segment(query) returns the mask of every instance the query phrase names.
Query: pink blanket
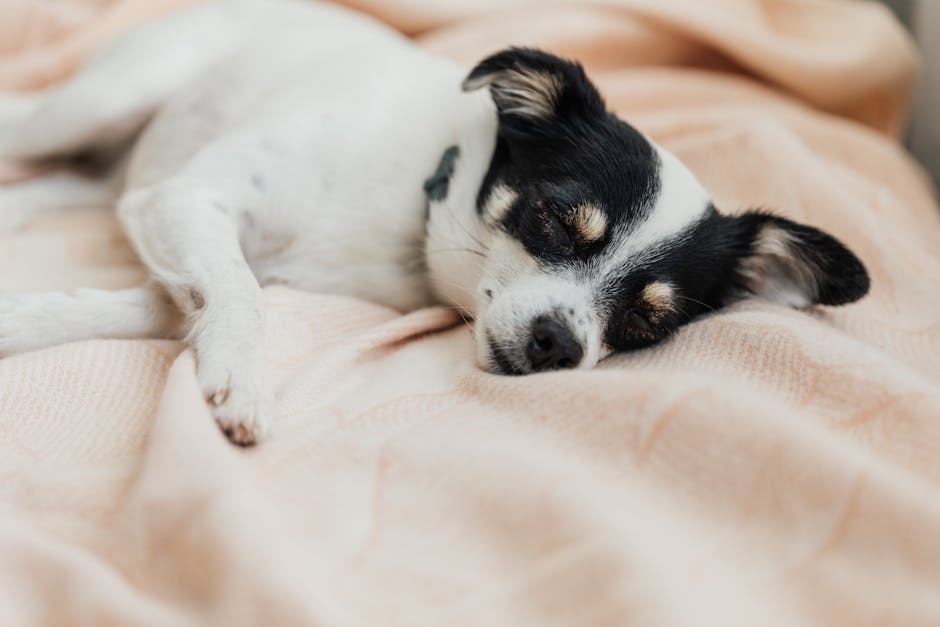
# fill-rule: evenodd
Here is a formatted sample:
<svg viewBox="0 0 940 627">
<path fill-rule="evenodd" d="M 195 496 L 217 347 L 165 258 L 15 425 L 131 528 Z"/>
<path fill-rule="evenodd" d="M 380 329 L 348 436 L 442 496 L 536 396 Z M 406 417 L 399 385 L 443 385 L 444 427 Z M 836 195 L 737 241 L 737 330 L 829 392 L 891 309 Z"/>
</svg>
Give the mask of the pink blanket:
<svg viewBox="0 0 940 627">
<path fill-rule="evenodd" d="M 940 214 L 922 173 L 897 143 L 915 71 L 913 48 L 887 12 L 872 4 L 841 0 L 616 0 L 539 4 L 518 0 L 348 0 L 416 37 L 419 44 L 469 63 L 506 43 L 536 45 L 584 60 L 614 109 L 681 156 L 729 212 L 760 205 L 831 231 L 861 255 L 873 277 L 873 293 L 856 306 L 800 313 L 753 300 L 693 323 L 663 346 L 609 359 L 597 371 L 500 378 L 475 369 L 470 331 L 443 308 L 403 315 L 361 301 L 275 289 L 266 291 L 269 361 L 278 389 L 273 438 L 254 450 L 235 449 L 217 431 L 195 385 L 192 355 L 170 341 L 88 341 L 0 360 L 0 625 L 285 625 L 438 626 L 939 625 L 940 621 Z M 32 89 L 67 75 L 94 47 L 132 24 L 186 4 L 187 0 L 79 0 L 55 3 L 9 0 L 0 5 L 0 89 Z M 108 211 L 50 216 L 16 233 L 0 234 L 0 289 L 122 287 L 144 276 Z"/>
</svg>

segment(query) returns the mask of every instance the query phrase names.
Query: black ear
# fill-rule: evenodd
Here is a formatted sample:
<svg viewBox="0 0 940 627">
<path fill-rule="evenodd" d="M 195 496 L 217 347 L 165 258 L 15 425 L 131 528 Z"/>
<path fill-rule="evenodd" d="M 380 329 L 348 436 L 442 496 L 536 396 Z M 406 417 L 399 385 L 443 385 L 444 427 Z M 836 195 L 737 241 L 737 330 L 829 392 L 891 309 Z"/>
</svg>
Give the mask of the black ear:
<svg viewBox="0 0 940 627">
<path fill-rule="evenodd" d="M 821 230 L 762 212 L 750 212 L 736 218 L 739 236 L 745 239 L 744 254 L 739 258 L 735 272 L 738 285 L 747 291 L 763 298 L 794 307 L 801 308 L 816 304 L 829 305 L 841 305 L 853 302 L 866 295 L 870 286 L 870 279 L 861 261 L 839 241 Z"/>
<path fill-rule="evenodd" d="M 510 133 L 544 135 L 552 129 L 552 122 L 570 121 L 582 116 L 605 112 L 605 106 L 597 90 L 587 77 L 580 65 L 539 50 L 523 48 L 511 48 L 495 54 L 481 61 L 470 73 L 463 83 L 463 90 L 469 91 L 488 86 L 499 113 L 501 130 Z"/>
</svg>

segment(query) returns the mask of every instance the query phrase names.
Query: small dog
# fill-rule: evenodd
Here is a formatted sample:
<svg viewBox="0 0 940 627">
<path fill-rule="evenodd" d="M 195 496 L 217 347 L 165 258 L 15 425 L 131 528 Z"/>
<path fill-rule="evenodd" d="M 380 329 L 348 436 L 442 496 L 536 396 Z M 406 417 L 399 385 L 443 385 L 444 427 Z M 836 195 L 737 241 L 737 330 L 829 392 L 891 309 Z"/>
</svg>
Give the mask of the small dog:
<svg viewBox="0 0 940 627">
<path fill-rule="evenodd" d="M 219 425 L 233 442 L 248 446 L 267 432 L 272 395 L 264 373 L 262 285 L 280 283 L 307 290 L 350 294 L 406 311 L 444 301 L 474 317 L 479 364 L 495 373 L 522 374 L 554 369 L 590 368 L 611 352 L 655 344 L 696 316 L 751 294 L 793 307 L 846 304 L 865 296 L 870 282 L 863 264 L 830 234 L 764 212 L 720 215 L 695 177 L 679 160 L 611 113 L 579 65 L 533 49 L 508 49 L 483 60 L 467 75 L 453 63 L 420 51 L 399 34 L 365 16 L 311 0 L 214 0 L 132 32 L 93 58 L 75 77 L 41 95 L 4 98 L 0 119 L 0 158 L 39 161 L 92 154 L 107 161 L 108 171 L 94 179 L 65 170 L 0 189 L 0 219 L 8 228 L 46 210 L 111 203 L 152 279 L 142 286 L 116 291 L 86 290 L 0 295 L 0 353 L 7 354 L 85 338 L 183 337 L 196 353 L 199 383 Z"/>
</svg>

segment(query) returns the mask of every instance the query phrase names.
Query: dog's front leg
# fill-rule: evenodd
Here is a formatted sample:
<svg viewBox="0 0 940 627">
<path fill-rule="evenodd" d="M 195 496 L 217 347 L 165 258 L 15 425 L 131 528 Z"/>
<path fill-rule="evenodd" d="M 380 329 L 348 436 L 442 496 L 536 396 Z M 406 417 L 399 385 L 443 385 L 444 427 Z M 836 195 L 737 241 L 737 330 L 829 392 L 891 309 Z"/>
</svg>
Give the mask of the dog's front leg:
<svg viewBox="0 0 940 627">
<path fill-rule="evenodd" d="M 119 212 L 129 235 L 145 264 L 188 318 L 187 341 L 195 351 L 199 384 L 217 422 L 231 441 L 242 445 L 252 445 L 268 432 L 272 397 L 264 365 L 263 312 L 260 287 L 240 248 L 236 207 L 224 195 L 176 179 L 153 187 L 130 192 L 120 201 Z"/>
</svg>

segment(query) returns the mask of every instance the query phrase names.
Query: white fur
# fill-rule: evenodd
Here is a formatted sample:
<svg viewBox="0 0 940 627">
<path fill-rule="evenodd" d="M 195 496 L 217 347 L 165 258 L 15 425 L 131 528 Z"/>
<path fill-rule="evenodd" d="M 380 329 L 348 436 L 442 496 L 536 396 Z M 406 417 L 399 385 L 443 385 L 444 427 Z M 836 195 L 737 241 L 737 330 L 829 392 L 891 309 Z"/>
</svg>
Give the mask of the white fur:
<svg viewBox="0 0 940 627">
<path fill-rule="evenodd" d="M 61 292 L 9 294 L 0 299 L 0 356 L 90 338 L 129 338 L 171 336 L 179 321 L 177 313 L 171 306 L 164 292 L 157 286 L 150 284 L 144 286 L 115 291 L 80 289 Z M 68 323 L 63 325 L 63 315 L 67 311 Z"/>
<path fill-rule="evenodd" d="M 38 91 L 33 93 L 0 93 L 0 141 L 10 136 L 21 121 L 34 114 L 42 102 L 42 93 Z M 0 144 L 0 150 L 2 150 L 2 144 Z"/>
<path fill-rule="evenodd" d="M 237 441 L 249 443 L 266 433 L 270 393 L 264 373 L 260 284 L 283 282 L 305 289 L 346 293 L 407 310 L 434 301 L 423 266 L 425 196 L 420 186 L 448 145 L 458 145 L 469 164 L 451 184 L 469 199 L 485 173 L 495 135 L 495 110 L 486 93 L 464 94 L 459 86 L 465 69 L 414 49 L 401 35 L 362 15 L 307 0 L 215 0 L 132 32 L 39 102 L 10 107 L 5 118 L 15 130 L 0 140 L 0 157 L 27 158 L 126 143 L 141 126 L 147 126 L 134 146 L 117 206 L 127 233 L 151 274 L 190 321 L 185 331 L 197 354 L 199 380 L 221 426 Z M 85 298 L 78 309 L 60 306 L 61 295 L 4 296 L 0 332 L 0 352 L 14 352 L 47 343 L 40 333 L 67 320 L 66 330 L 49 341 L 120 335 L 125 310 L 103 295 Z M 34 213 L 46 204 L 42 194 L 55 195 L 74 180 L 66 179 L 44 190 L 8 189 L 0 201 Z M 467 236 L 447 233 L 438 223 L 439 237 L 429 239 L 427 246 L 460 247 Z M 132 331 L 146 336 L 157 330 L 139 315 Z M 467 228 L 475 228 L 471 203 L 449 209 L 466 215 Z M 431 273 L 453 275 L 453 267 Z M 85 310 L 99 315 L 82 319 Z"/>
<path fill-rule="evenodd" d="M 56 171 L 48 175 L 5 187 L 0 187 L 0 230 L 11 230 L 26 224 L 32 219 L 44 213 L 70 208 L 91 208 L 106 205 L 112 201 L 116 191 L 116 179 L 94 179 L 82 176 L 66 171 Z"/>
<path fill-rule="evenodd" d="M 621 244 L 612 250 L 605 264 L 607 271 L 614 271 L 631 265 L 656 249 L 657 245 L 674 237 L 701 219 L 708 209 L 710 198 L 707 192 L 688 168 L 670 152 L 654 144 L 660 163 L 660 188 L 651 210 L 643 222 L 617 239 Z"/>
<path fill-rule="evenodd" d="M 443 299 L 479 317 L 480 359 L 489 360 L 484 332 L 499 342 L 527 342 L 531 320 L 549 310 L 561 311 L 586 351 L 580 367 L 591 368 L 608 350 L 602 346 L 603 312 L 598 310 L 598 287 L 621 265 L 694 222 L 708 205 L 704 192 L 678 160 L 661 150 L 662 190 L 650 217 L 633 232 L 617 234 L 617 245 L 588 272 L 548 273 L 514 240 L 492 226 L 514 200 L 511 189 L 494 189 L 481 220 L 476 207 L 477 194 L 494 150 L 498 116 L 488 92 L 463 93 L 460 86 L 465 69 L 415 49 L 404 37 L 367 17 L 311 0 L 213 0 L 133 32 L 100 54 L 74 78 L 37 98 L 0 105 L 0 157 L 24 159 L 101 148 L 130 151 L 114 186 L 85 184 L 65 174 L 1 191 L 0 211 L 16 222 L 52 207 L 112 200 L 132 242 L 155 281 L 137 289 L 111 293 L 6 295 L 0 298 L 0 354 L 90 337 L 184 336 L 197 353 L 199 382 L 219 424 L 235 442 L 250 443 L 265 435 L 272 398 L 264 367 L 262 284 L 284 283 L 307 290 L 346 293 L 407 311 Z M 427 222 L 422 184 L 450 145 L 460 149 L 446 199 L 430 203 Z M 526 84 L 551 100 L 559 89 L 551 77 L 531 76 Z M 543 115 L 520 101 L 520 112 Z"/>
<path fill-rule="evenodd" d="M 523 346 L 527 343 L 533 320 L 542 315 L 552 314 L 564 318 L 574 337 L 584 349 L 584 354 L 577 367 L 581 369 L 591 369 L 602 356 L 602 322 L 598 317 L 595 306 L 595 294 L 590 285 L 573 282 L 563 277 L 537 272 L 521 273 L 500 291 L 489 306 L 481 309 L 477 323 L 479 327 L 476 337 L 481 366 L 489 368 L 492 357 L 488 344 L 490 339 L 506 350 L 506 355 L 520 372 L 528 371 L 529 365 L 521 362 L 520 338 Z"/>
<path fill-rule="evenodd" d="M 459 144 L 460 152 L 457 158 L 455 172 L 449 183 L 448 194 L 442 201 L 430 201 L 428 209 L 427 236 L 425 241 L 428 279 L 431 288 L 440 299 L 455 305 L 471 316 L 476 313 L 480 298 L 485 288 L 479 287 L 481 277 L 485 274 L 484 261 L 490 254 L 489 231 L 479 218 L 477 211 L 477 195 L 494 150 L 497 125 L 496 112 L 491 100 L 477 91 L 472 95 L 474 105 L 470 111 L 471 127 L 478 131 L 466 135 Z"/>
</svg>

